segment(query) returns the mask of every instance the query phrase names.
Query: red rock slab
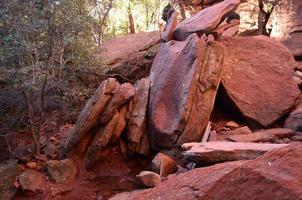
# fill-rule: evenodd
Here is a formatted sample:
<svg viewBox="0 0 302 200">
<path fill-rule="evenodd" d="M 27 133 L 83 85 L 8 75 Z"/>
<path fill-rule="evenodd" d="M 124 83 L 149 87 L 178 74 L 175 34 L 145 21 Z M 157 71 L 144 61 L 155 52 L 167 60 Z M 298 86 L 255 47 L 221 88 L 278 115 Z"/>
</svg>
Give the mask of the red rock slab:
<svg viewBox="0 0 302 200">
<path fill-rule="evenodd" d="M 111 65 L 118 62 L 122 60 L 126 60 L 130 56 L 135 54 L 141 51 L 143 51 L 158 43 L 160 40 L 160 32 L 158 31 L 155 31 L 151 32 L 141 32 L 134 34 L 129 34 L 129 35 L 116 38 L 110 40 L 102 45 L 101 48 L 104 50 L 101 54 L 101 59 L 103 59 L 104 64 Z"/>
<path fill-rule="evenodd" d="M 274 142 L 275 138 L 276 139 L 288 138 L 294 135 L 295 131 L 294 131 L 290 129 L 277 128 L 273 129 L 269 129 L 256 132 L 245 135 L 233 135 L 226 137 L 230 140 L 236 142 Z"/>
<path fill-rule="evenodd" d="M 176 40 L 183 41 L 187 39 L 189 35 L 193 34 L 191 33 L 196 33 L 201 36 L 204 33 L 208 33 L 214 30 L 219 24 L 225 15 L 232 11 L 236 9 L 236 6 L 238 6 L 240 2 L 240 0 L 224 0 L 224 1 L 216 4 L 212 6 L 206 8 L 202 10 L 195 15 L 190 18 L 188 18 L 181 22 L 176 28 L 174 32 L 174 37 Z"/>
<path fill-rule="evenodd" d="M 172 41 L 162 44 L 160 49 L 153 63 L 150 76 L 151 85 L 149 101 L 148 118 L 149 132 L 151 147 L 156 149 L 169 148 L 177 144 L 181 144 L 191 141 L 200 141 L 203 131 L 206 127 L 213 108 L 216 94 L 220 79 L 222 68 L 223 49 L 221 43 L 215 42 L 211 45 L 207 45 L 204 40 L 200 39 L 196 34 L 192 34 L 186 41 L 182 42 Z"/>
<path fill-rule="evenodd" d="M 302 158 L 301 154 L 302 148 L 301 142 L 281 148 L 276 149 L 265 154 L 264 155 L 237 168 L 232 171 L 215 183 L 210 190 L 208 190 L 201 200 L 214 199 L 232 199 L 236 200 L 257 199 L 264 199 L 285 200 L 283 199 L 295 200 L 302 199 L 302 172 L 301 174 Z"/>
<path fill-rule="evenodd" d="M 74 149 L 79 142 L 91 128 L 97 124 L 100 113 L 102 113 L 105 109 L 113 95 L 114 94 L 118 91 L 119 87 L 119 83 L 114 79 L 113 78 L 109 78 L 101 83 L 99 87 L 97 89 L 94 94 L 89 100 L 81 112 L 77 120 L 75 129 L 69 137 L 64 147 L 65 153 L 69 153 L 70 151 Z"/>
<path fill-rule="evenodd" d="M 168 20 L 168 21 L 165 27 L 165 31 L 163 33 L 163 37 L 162 35 L 163 40 L 167 42 L 174 39 L 173 33 L 175 29 L 179 22 L 178 21 L 178 13 L 176 12 L 174 12 Z"/>
<path fill-rule="evenodd" d="M 224 38 L 223 43 L 225 47 L 224 66 L 222 81 L 224 87 L 227 95 L 235 106 L 250 123 L 252 126 L 256 124 L 265 127 L 269 127 L 286 114 L 294 105 L 296 99 L 300 93 L 298 88 L 292 77 L 295 66 L 295 61 L 289 50 L 280 43 L 273 40 L 268 37 L 262 36 L 257 36 L 253 37 L 244 37 Z"/>
<path fill-rule="evenodd" d="M 273 144 L 255 143 L 233 142 L 229 142 L 220 141 L 216 142 L 196 143 L 185 143 L 182 147 L 185 151 L 183 154 L 186 160 L 195 162 L 200 163 L 214 163 L 230 161 L 254 159 L 263 154 L 274 149 L 286 146 L 288 144 Z"/>
</svg>

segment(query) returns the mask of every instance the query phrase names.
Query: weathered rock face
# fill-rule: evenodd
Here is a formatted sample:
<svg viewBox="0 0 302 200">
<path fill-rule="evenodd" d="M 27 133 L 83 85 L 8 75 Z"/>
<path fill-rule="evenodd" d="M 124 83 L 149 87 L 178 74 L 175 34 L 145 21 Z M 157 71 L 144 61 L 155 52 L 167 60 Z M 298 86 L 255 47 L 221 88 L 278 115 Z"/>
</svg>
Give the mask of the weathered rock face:
<svg viewBox="0 0 302 200">
<path fill-rule="evenodd" d="M 247 161 L 238 161 L 234 162 L 230 162 L 216 165 L 209 167 L 194 169 L 188 172 L 177 175 L 173 175 L 169 176 L 167 180 L 163 182 L 156 187 L 151 189 L 126 193 L 119 194 L 109 199 L 112 200 L 136 200 L 153 199 L 176 200 L 194 200 L 198 199 L 203 196 L 203 194 L 213 186 L 217 181 L 230 172 L 234 169 L 244 164 Z"/>
<path fill-rule="evenodd" d="M 176 144 L 181 144 L 191 141 L 200 141 L 203 131 L 206 127 L 213 107 L 218 85 L 219 85 L 222 68 L 223 49 L 220 43 L 215 42 L 211 45 L 206 45 L 205 41 L 199 39 L 196 34 L 192 34 L 186 41 L 182 42 L 171 41 L 167 43 L 162 44 L 153 64 L 150 76 L 151 84 L 148 115 L 149 115 L 149 131 L 152 148 L 169 148 Z"/>
<path fill-rule="evenodd" d="M 148 103 L 150 84 L 150 82 L 148 78 L 144 78 L 139 81 L 135 86 L 136 91 L 135 95 L 130 102 L 129 107 L 129 111 L 127 115 L 128 121 L 127 128 L 127 132 L 128 148 L 133 152 L 139 152 L 140 147 L 143 145 L 142 141 L 144 137 L 144 135 L 147 135 L 146 128 L 146 120 L 147 122 L 146 116 Z M 149 145 L 143 148 L 145 148 L 149 149 Z M 146 138 L 148 141 L 148 136 Z M 145 151 L 148 152 L 148 150 Z"/>
<path fill-rule="evenodd" d="M 185 159 L 195 162 L 203 164 L 204 163 L 216 163 L 229 161 L 242 160 L 254 159 L 265 153 L 274 149 L 286 146 L 288 144 L 267 144 L 255 143 L 233 142 L 208 142 L 204 143 L 186 143 L 181 147 L 186 150 L 183 154 Z"/>
<path fill-rule="evenodd" d="M 296 144 L 292 145 L 269 152 L 258 158 L 245 164 L 240 167 L 235 169 L 221 179 L 209 190 L 207 192 L 202 199 L 232 199 L 241 200 L 249 198 L 256 199 L 273 199 L 277 200 L 286 199 L 302 199 L 302 176 L 301 172 L 302 160 L 301 152 L 302 148 L 301 142 Z"/>
<path fill-rule="evenodd" d="M 302 177 L 301 172 L 302 158 L 301 154 L 302 148 L 301 142 L 296 144 L 290 145 L 285 147 L 276 149 L 261 156 L 255 160 L 230 162 L 215 165 L 209 167 L 194 169 L 179 175 L 168 176 L 168 180 L 163 182 L 154 188 L 146 190 L 124 193 L 109 200 L 115 200 L 119 199 L 128 200 L 160 199 L 171 200 L 194 200 L 199 199 L 203 200 L 210 199 L 232 199 L 236 200 L 255 199 L 274 199 L 278 200 L 289 199 L 302 199 Z"/>
<path fill-rule="evenodd" d="M 115 64 L 122 61 L 123 60 L 127 60 L 128 57 L 132 55 L 139 52 L 146 50 L 160 41 L 160 34 L 157 30 L 153 32 L 140 32 L 135 34 L 131 34 L 126 36 L 115 38 L 105 43 L 102 47 L 104 50 L 101 55 L 101 56 L 104 60 L 104 64 L 110 65 Z"/>
<path fill-rule="evenodd" d="M 264 127 L 268 127 L 287 113 L 292 107 L 300 92 L 292 77 L 294 70 L 295 62 L 290 52 L 282 45 L 265 36 L 257 36 L 255 37 L 247 37 L 225 38 L 223 42 L 225 49 L 224 69 L 222 78 L 222 82 L 228 96 L 232 102 L 251 123 L 256 122 Z"/>
<path fill-rule="evenodd" d="M 67 153 L 74 149 L 78 143 L 89 130 L 90 129 L 98 123 L 98 119 L 101 112 L 102 113 L 106 107 L 109 103 L 112 96 L 118 91 L 119 87 L 119 83 L 114 79 L 108 79 L 104 81 L 103 81 L 89 101 L 87 103 L 84 108 L 81 112 L 76 123 L 76 126 L 72 134 L 67 141 L 65 145 L 65 152 Z"/>
<path fill-rule="evenodd" d="M 24 190 L 28 190 L 34 192 L 42 188 L 44 182 L 44 178 L 43 174 L 40 173 L 36 171 L 30 170 L 25 170 L 19 177 L 19 181 L 22 189 Z"/>
<path fill-rule="evenodd" d="M 47 162 L 46 167 L 48 173 L 51 179 L 57 183 L 67 183 L 73 181 L 77 174 L 77 168 L 75 162 L 70 159 L 66 159 L 64 160 L 59 161 L 55 160 L 51 160 Z"/>
<path fill-rule="evenodd" d="M 276 5 L 271 15 L 270 20 L 272 27 L 271 37 L 272 37 L 281 41 L 293 52 L 294 56 L 302 56 L 302 29 L 301 25 L 302 21 L 302 2 L 299 0 L 279 0 Z"/>
<path fill-rule="evenodd" d="M 274 140 L 278 139 L 287 138 L 291 137 L 295 133 L 293 130 L 289 129 L 276 128 L 274 129 L 269 129 L 252 133 L 245 135 L 232 135 L 227 138 L 230 140 L 236 142 L 274 142 Z"/>
<path fill-rule="evenodd" d="M 196 33 L 201 36 L 203 33 L 207 33 L 213 31 L 218 25 L 226 14 L 236 9 L 236 6 L 238 6 L 240 2 L 240 0 L 224 0 L 224 1 L 209 7 L 202 10 L 192 17 L 185 20 L 180 23 L 176 28 L 174 32 L 174 38 L 181 41 L 186 40 L 190 34 L 195 33 Z"/>
</svg>

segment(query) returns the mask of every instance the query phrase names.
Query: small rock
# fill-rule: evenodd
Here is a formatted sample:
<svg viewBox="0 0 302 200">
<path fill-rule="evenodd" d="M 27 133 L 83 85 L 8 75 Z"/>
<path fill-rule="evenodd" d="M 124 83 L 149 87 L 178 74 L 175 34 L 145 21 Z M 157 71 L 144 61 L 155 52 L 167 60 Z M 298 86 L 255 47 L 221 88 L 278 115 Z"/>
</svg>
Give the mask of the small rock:
<svg viewBox="0 0 302 200">
<path fill-rule="evenodd" d="M 74 162 L 70 159 L 66 159 L 64 160 L 59 161 L 53 160 L 51 160 L 47 162 L 46 167 L 48 173 L 51 179 L 55 181 L 56 183 L 60 183 L 71 182 L 76 176 L 77 172 L 77 168 Z"/>
<path fill-rule="evenodd" d="M 239 128 L 240 127 L 236 122 L 232 121 L 228 122 L 225 126 L 231 128 Z"/>
<path fill-rule="evenodd" d="M 38 166 L 36 162 L 30 162 L 25 165 L 30 169 L 37 169 Z"/>
<path fill-rule="evenodd" d="M 143 171 L 138 175 L 137 176 L 144 186 L 149 187 L 154 187 L 160 183 L 161 181 L 161 177 L 157 174 L 153 172 L 149 171 Z"/>
<path fill-rule="evenodd" d="M 20 170 L 17 164 L 16 160 L 9 160 L 5 162 L 2 162 L 0 165 L 0 198 L 1 200 L 12 199 L 16 192 L 16 187 L 14 184 L 15 181 L 20 171 Z"/>
<path fill-rule="evenodd" d="M 153 159 L 151 165 L 152 170 L 155 172 L 159 173 L 161 177 L 165 177 L 171 174 L 176 172 L 177 168 L 177 163 L 170 157 L 162 153 L 158 153 Z"/>
<path fill-rule="evenodd" d="M 27 170 L 24 172 L 19 177 L 19 182 L 21 186 L 22 190 L 28 190 L 34 192 L 35 192 L 40 189 L 43 185 L 43 174 L 40 173 L 36 171 L 32 170 Z"/>
</svg>

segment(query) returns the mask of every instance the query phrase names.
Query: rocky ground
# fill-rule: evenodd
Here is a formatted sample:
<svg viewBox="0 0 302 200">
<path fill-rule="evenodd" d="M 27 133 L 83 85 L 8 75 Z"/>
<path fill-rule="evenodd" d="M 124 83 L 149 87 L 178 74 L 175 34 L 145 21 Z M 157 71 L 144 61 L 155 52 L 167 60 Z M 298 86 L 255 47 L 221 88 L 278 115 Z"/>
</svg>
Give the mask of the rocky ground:
<svg viewBox="0 0 302 200">
<path fill-rule="evenodd" d="M 115 39 L 105 44 L 104 58 L 111 67 L 108 73 L 115 75 L 101 83 L 79 115 L 75 124 L 66 124 L 54 135 L 42 134 L 41 147 L 42 155 L 35 155 L 30 137 L 26 132 L 17 132 L 1 137 L 0 143 L 1 147 L 0 184 L 0 199 L 110 199 L 114 200 L 169 199 L 302 199 L 302 131 L 301 89 L 302 77 L 301 59 L 302 55 L 300 25 L 302 21 L 300 1 L 238 0 L 226 0 L 222 1 L 195 1 L 190 10 L 198 14 L 179 22 L 176 11 L 169 18 L 164 32 L 140 33 Z M 224 17 L 235 9 L 241 17 L 240 24 L 230 27 L 223 33 L 217 34 L 217 28 L 224 24 Z"/>
</svg>

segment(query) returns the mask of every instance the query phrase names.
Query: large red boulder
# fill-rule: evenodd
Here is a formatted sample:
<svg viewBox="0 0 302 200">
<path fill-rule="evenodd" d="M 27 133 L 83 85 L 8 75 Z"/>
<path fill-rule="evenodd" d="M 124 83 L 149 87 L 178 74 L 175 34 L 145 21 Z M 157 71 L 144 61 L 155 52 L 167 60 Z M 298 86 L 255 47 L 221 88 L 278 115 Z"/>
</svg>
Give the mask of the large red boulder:
<svg viewBox="0 0 302 200">
<path fill-rule="evenodd" d="M 186 40 L 190 34 L 195 33 L 199 34 L 197 35 L 202 35 L 203 33 L 207 33 L 211 32 L 218 26 L 221 21 L 227 14 L 236 9 L 240 2 L 240 0 L 224 0 L 224 1 L 204 9 L 199 12 L 195 15 L 182 21 L 176 28 L 174 32 L 174 38 L 181 41 Z"/>
<path fill-rule="evenodd" d="M 165 148 L 169 148 L 176 144 L 182 144 L 186 142 L 196 141 L 200 141 L 203 131 L 206 127 L 213 108 L 215 98 L 221 75 L 222 67 L 223 49 L 221 43 L 214 43 L 208 46 L 205 41 L 199 38 L 196 34 L 191 34 L 187 40 L 182 42 L 172 41 L 162 44 L 160 49 L 153 63 L 150 76 L 151 84 L 148 115 L 149 115 L 149 130 L 151 146 L 156 149 Z"/>
<path fill-rule="evenodd" d="M 295 61 L 289 50 L 280 43 L 276 42 L 268 37 L 262 36 L 256 36 L 254 37 L 246 37 L 224 38 L 223 43 L 225 48 L 224 65 L 222 80 L 223 85 L 227 95 L 236 108 L 238 108 L 245 118 L 253 125 L 255 124 L 267 127 L 271 125 L 289 112 L 294 105 L 296 99 L 300 93 L 298 88 L 292 77 L 295 66 Z"/>
</svg>

